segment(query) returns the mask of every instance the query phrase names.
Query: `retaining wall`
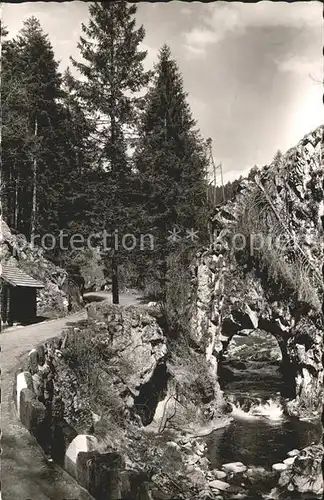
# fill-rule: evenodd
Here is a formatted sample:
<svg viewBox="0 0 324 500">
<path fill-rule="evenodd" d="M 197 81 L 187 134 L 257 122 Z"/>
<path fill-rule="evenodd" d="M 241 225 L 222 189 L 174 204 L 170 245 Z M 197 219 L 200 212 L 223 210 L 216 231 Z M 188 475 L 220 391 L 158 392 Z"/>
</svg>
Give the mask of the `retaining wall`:
<svg viewBox="0 0 324 500">
<path fill-rule="evenodd" d="M 19 420 L 37 440 L 47 456 L 52 459 L 70 475 L 97 500 L 153 500 L 149 490 L 148 478 L 137 471 L 126 470 L 123 456 L 119 452 L 100 453 L 97 449 L 98 441 L 94 435 L 86 434 L 80 434 L 68 423 L 64 420 L 61 405 L 55 399 L 54 395 L 55 383 L 59 375 L 55 369 L 55 359 L 62 356 L 61 350 L 64 341 L 62 337 L 57 337 L 31 350 L 28 355 L 24 366 L 16 375 L 13 393 Z"/>
</svg>

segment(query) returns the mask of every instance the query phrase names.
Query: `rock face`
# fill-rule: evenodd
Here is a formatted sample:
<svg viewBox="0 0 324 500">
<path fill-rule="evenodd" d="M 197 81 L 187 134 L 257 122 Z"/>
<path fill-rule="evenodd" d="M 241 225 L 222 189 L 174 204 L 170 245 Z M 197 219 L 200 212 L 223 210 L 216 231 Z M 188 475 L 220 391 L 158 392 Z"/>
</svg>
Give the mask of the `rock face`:
<svg viewBox="0 0 324 500">
<path fill-rule="evenodd" d="M 218 364 L 232 337 L 246 330 L 261 329 L 275 336 L 281 349 L 283 369 L 287 390 L 284 396 L 289 400 L 286 412 L 304 418 L 318 418 L 322 412 L 323 398 L 323 317 L 322 313 L 323 291 L 323 248 L 322 239 L 324 231 L 324 170 L 321 150 L 323 126 L 301 140 L 297 146 L 286 153 L 280 161 L 263 168 L 257 181 L 244 181 L 236 199 L 216 209 L 212 221 L 214 236 L 213 244 L 199 253 L 192 268 L 192 299 L 191 336 L 194 343 L 206 349 L 207 356 L 216 373 Z"/>
<path fill-rule="evenodd" d="M 111 412 L 123 422 L 136 414 L 145 426 L 152 420 L 159 400 L 163 398 L 167 387 L 167 377 L 165 359 L 167 351 L 165 338 L 161 329 L 154 318 L 143 308 L 124 308 L 101 302 L 88 307 L 89 321 L 79 327 L 71 327 L 64 336 L 42 346 L 30 353 L 29 360 L 29 370 L 33 375 L 34 390 L 40 401 L 47 399 L 51 404 L 53 414 L 61 415 L 68 424 L 83 432 L 96 423 L 101 426 L 100 420 L 103 414 Z"/>
<path fill-rule="evenodd" d="M 288 468 L 282 472 L 279 481 L 279 486 L 283 492 L 293 491 L 304 494 L 311 494 L 318 495 L 323 494 L 323 485 L 322 462 L 323 450 L 322 446 L 317 445 L 312 445 L 302 450 L 295 458 Z"/>
<path fill-rule="evenodd" d="M 16 235 L 12 233 L 6 223 L 2 219 L 1 223 L 0 240 L 0 261 L 5 262 L 10 261 L 19 267 L 28 274 L 44 284 L 44 288 L 38 291 L 37 303 L 38 313 L 40 315 L 50 312 L 54 312 L 58 315 L 65 315 L 69 310 L 74 311 L 79 310 L 82 305 L 82 300 L 79 289 L 70 280 L 66 271 L 56 266 L 44 257 L 44 253 L 43 249 L 28 242 L 23 235 Z"/>
<path fill-rule="evenodd" d="M 142 419 L 144 424 L 148 424 L 152 419 L 158 402 L 164 395 L 167 385 L 167 376 L 165 360 L 167 352 L 166 340 L 161 329 L 154 318 L 148 313 L 146 309 L 137 307 L 121 308 L 105 302 L 91 304 L 88 308 L 88 318 L 102 329 L 97 334 L 92 340 L 103 354 L 107 352 L 111 359 L 110 363 L 117 368 L 112 376 L 101 370 L 100 375 L 102 381 L 106 379 L 108 383 L 112 383 L 128 408 L 135 408 Z"/>
<path fill-rule="evenodd" d="M 213 420 L 217 409 L 220 414 L 217 386 L 217 378 L 208 372 L 209 366 L 205 359 L 204 353 L 195 353 L 185 346 L 179 346 L 173 351 L 156 319 L 151 313 L 151 308 L 129 307 L 125 308 L 117 307 L 105 302 L 91 304 L 88 308 L 88 315 L 90 322 L 96 329 L 96 334 L 92 333 L 91 343 L 99 350 L 107 366 L 98 365 L 97 376 L 101 387 L 113 388 L 119 402 L 123 401 L 124 413 L 135 414 L 140 417 L 143 426 L 151 425 L 152 431 L 161 431 L 170 426 L 174 428 L 190 428 L 196 425 L 205 425 Z"/>
<path fill-rule="evenodd" d="M 206 444 L 195 438 L 184 429 L 178 433 L 173 431 L 174 441 L 169 439 L 168 435 L 155 434 L 149 426 L 155 422 L 159 428 L 176 431 L 176 424 L 180 422 L 189 426 L 197 412 L 209 407 L 195 403 L 194 396 L 199 395 L 205 401 L 214 401 L 213 385 L 209 387 L 206 379 L 199 379 L 199 369 L 205 377 L 204 353 L 197 355 L 196 365 L 190 364 L 194 358 L 183 358 L 182 347 L 180 359 L 171 356 L 170 346 L 155 317 L 150 314 L 151 308 L 115 306 L 105 302 L 88 305 L 88 320 L 71 327 L 61 335 L 31 350 L 22 372 L 17 375 L 14 395 L 22 422 L 37 438 L 46 453 L 65 469 L 96 498 L 122 498 L 150 500 L 154 498 L 173 498 L 183 489 L 185 495 L 178 498 L 196 498 L 197 491 L 207 487 L 209 481 L 206 477 L 209 462 L 205 456 Z M 179 415 L 165 411 L 166 403 L 173 397 L 181 409 L 191 403 L 189 412 Z M 220 477 L 212 476 L 211 480 L 219 480 L 214 485 L 214 491 L 224 490 L 230 486 L 220 479 L 225 475 L 220 472 Z M 113 466 L 111 459 L 122 457 L 122 464 Z M 163 403 L 162 419 L 158 419 L 157 408 Z M 163 491 L 171 491 L 169 496 L 163 496 Z M 154 472 L 154 484 L 149 483 Z M 171 421 L 172 427 L 165 425 Z M 181 393 L 184 384 L 186 390 Z"/>
</svg>

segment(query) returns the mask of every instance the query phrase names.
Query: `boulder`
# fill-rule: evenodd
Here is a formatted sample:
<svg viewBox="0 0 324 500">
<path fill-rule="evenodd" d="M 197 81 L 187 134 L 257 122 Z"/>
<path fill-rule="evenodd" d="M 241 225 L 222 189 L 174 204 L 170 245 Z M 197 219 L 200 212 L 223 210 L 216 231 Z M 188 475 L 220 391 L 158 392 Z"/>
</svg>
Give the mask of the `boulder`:
<svg viewBox="0 0 324 500">
<path fill-rule="evenodd" d="M 28 357 L 29 370 L 32 375 L 36 374 L 38 371 L 38 366 L 39 362 L 38 353 L 36 349 L 33 349 L 29 352 Z"/>
<path fill-rule="evenodd" d="M 123 482 L 125 486 L 125 480 L 122 479 L 122 474 L 124 469 L 125 463 L 121 455 L 117 453 L 109 453 L 99 454 L 94 451 L 91 453 L 79 453 L 77 457 L 76 465 L 78 477 L 78 481 L 82 482 L 90 493 L 95 498 L 106 498 L 112 500 L 120 500 L 122 498 Z"/>
<path fill-rule="evenodd" d="M 230 473 L 228 472 L 235 473 L 242 473 L 246 471 L 247 469 L 247 467 L 241 462 L 234 462 L 232 463 L 223 464 L 222 466 L 222 468 L 225 472 Z"/>
<path fill-rule="evenodd" d="M 17 374 L 16 379 L 15 390 L 17 410 L 18 415 L 20 416 L 20 410 L 21 394 L 22 390 L 27 389 L 34 391 L 33 386 L 33 382 L 31 373 L 26 371 L 27 372 L 21 372 Z"/>
<path fill-rule="evenodd" d="M 23 425 L 34 435 L 38 438 L 39 429 L 45 419 L 46 410 L 44 405 L 40 402 L 36 400 L 34 392 L 29 389 L 23 389 L 20 393 L 20 419 Z"/>
<path fill-rule="evenodd" d="M 286 380 L 287 397 L 286 413 L 299 418 L 318 418 L 322 412 L 323 390 L 323 368 L 322 357 L 323 349 L 322 302 L 319 291 L 322 285 L 323 252 L 320 244 L 322 227 L 319 220 L 324 214 L 323 168 L 320 162 L 319 145 L 324 128 L 320 126 L 283 155 L 279 165 L 275 162 L 261 169 L 255 182 L 248 182 L 245 189 L 238 193 L 234 200 L 216 208 L 210 222 L 214 243 L 198 252 L 191 268 L 192 277 L 190 335 L 192 339 L 213 360 L 216 371 L 218 362 L 230 346 L 231 340 L 235 335 L 242 335 L 245 330 L 259 329 L 265 331 L 278 341 L 281 350 L 271 348 L 256 355 L 266 359 L 276 360 L 282 357 L 284 376 Z M 248 241 L 243 250 L 239 252 L 235 236 L 268 234 L 273 235 L 273 228 L 278 226 L 278 215 L 289 230 L 289 240 L 294 240 L 300 250 L 296 254 L 296 259 L 305 262 L 304 255 L 315 270 L 304 274 L 291 264 L 291 248 L 282 241 L 282 252 L 279 260 L 273 255 L 271 266 L 260 250 L 260 241 Z M 262 195 L 269 204 L 269 218 L 260 220 L 256 201 Z M 249 220 L 249 227 L 245 226 L 241 216 L 246 210 Z M 263 245 L 274 244 L 274 251 L 279 242 L 263 240 Z M 287 280 L 288 274 L 295 278 Z M 261 351 L 259 344 L 255 352 Z M 260 264 L 264 272 L 260 273 Z M 316 145 L 310 147 L 310 142 Z M 229 377 L 234 375 L 228 372 Z"/>
<path fill-rule="evenodd" d="M 312 445 L 302 450 L 296 457 L 293 464 L 280 475 L 279 484 L 283 492 L 293 490 L 301 494 L 319 495 L 323 494 L 323 474 L 322 470 L 323 448 L 321 445 Z"/>
<path fill-rule="evenodd" d="M 77 435 L 69 445 L 65 453 L 64 466 L 67 472 L 75 478 L 77 477 L 77 460 L 79 453 L 84 452 L 95 451 L 98 445 L 97 439 L 94 436 L 82 434 L 81 435 Z"/>
</svg>

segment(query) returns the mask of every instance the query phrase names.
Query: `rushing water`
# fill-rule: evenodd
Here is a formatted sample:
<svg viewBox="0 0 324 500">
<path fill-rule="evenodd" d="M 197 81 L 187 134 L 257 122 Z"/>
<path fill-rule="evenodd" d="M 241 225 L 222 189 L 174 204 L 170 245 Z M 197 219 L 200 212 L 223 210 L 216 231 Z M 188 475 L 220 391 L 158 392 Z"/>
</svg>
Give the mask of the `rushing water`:
<svg viewBox="0 0 324 500">
<path fill-rule="evenodd" d="M 264 371 L 264 379 L 261 375 L 254 377 L 245 370 L 245 378 L 239 381 L 239 377 L 225 384 L 224 393 L 232 408 L 233 421 L 229 426 L 213 432 L 208 439 L 208 457 L 212 468 L 220 468 L 223 463 L 242 461 L 246 466 L 262 467 L 270 471 L 273 464 L 281 462 L 287 457 L 287 453 L 293 449 L 301 449 L 311 444 L 320 442 L 322 433 L 321 425 L 295 419 L 287 418 L 284 414 L 278 389 L 280 388 L 280 377 L 272 365 L 268 372 Z M 255 366 L 250 370 L 255 373 Z M 273 380 L 270 373 L 274 374 Z"/>
<path fill-rule="evenodd" d="M 209 458 L 213 467 L 217 468 L 224 463 L 240 461 L 249 466 L 262 466 L 270 470 L 274 463 L 282 462 L 287 457 L 287 453 L 293 449 L 300 449 L 307 446 L 313 442 L 318 443 L 321 437 L 321 426 L 306 422 L 285 418 L 279 400 L 271 399 L 263 403 L 253 403 L 248 411 L 242 409 L 241 405 L 234 406 L 232 415 L 234 419 L 228 427 L 215 431 L 209 441 Z"/>
</svg>

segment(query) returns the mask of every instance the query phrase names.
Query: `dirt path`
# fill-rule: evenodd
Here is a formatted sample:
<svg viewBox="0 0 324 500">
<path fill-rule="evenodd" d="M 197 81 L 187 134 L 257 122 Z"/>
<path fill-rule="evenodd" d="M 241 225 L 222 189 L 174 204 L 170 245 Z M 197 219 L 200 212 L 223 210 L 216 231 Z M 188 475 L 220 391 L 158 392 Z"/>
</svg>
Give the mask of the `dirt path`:
<svg viewBox="0 0 324 500">
<path fill-rule="evenodd" d="M 64 318 L 45 322 L 5 332 L 0 335 L 1 351 L 1 419 L 2 442 L 1 471 L 1 490 L 2 500 L 89 500 L 93 498 L 83 489 L 67 474 L 54 464 L 46 462 L 43 452 L 35 440 L 18 420 L 13 399 L 13 386 L 16 371 L 21 367 L 22 361 L 28 352 L 39 343 L 57 335 L 69 324 L 86 318 L 86 311 L 82 311 Z M 120 305 L 137 305 L 141 302 L 137 296 L 120 294 Z M 110 298 L 110 294 L 101 291 L 98 297 L 103 298 Z M 98 294 L 90 294 L 94 296 Z"/>
</svg>

